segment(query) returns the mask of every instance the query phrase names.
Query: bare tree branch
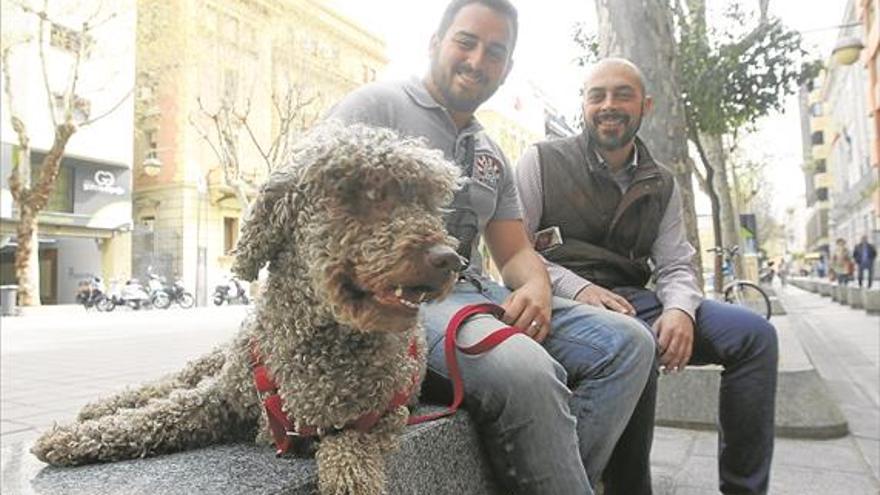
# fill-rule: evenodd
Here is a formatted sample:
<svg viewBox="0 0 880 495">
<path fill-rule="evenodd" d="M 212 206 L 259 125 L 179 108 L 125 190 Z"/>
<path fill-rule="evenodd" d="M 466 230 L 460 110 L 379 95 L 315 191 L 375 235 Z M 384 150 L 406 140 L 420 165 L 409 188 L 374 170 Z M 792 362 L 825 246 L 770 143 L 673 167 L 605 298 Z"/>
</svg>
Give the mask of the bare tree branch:
<svg viewBox="0 0 880 495">
<path fill-rule="evenodd" d="M 48 4 L 48 0 L 44 0 L 43 5 L 43 10 L 40 12 L 35 12 L 29 8 L 25 10 L 36 15 L 39 19 L 38 28 L 38 49 L 41 66 L 43 81 L 47 99 L 48 107 L 53 127 L 57 127 L 58 121 L 55 111 L 55 105 L 52 92 L 50 87 L 47 63 L 45 51 L 44 33 L 48 16 L 47 12 Z"/>
<path fill-rule="evenodd" d="M 123 104 L 134 92 L 135 88 L 131 87 L 114 105 L 104 112 L 79 124 L 79 127 L 85 127 L 92 124 L 101 119 L 111 114 Z"/>
</svg>

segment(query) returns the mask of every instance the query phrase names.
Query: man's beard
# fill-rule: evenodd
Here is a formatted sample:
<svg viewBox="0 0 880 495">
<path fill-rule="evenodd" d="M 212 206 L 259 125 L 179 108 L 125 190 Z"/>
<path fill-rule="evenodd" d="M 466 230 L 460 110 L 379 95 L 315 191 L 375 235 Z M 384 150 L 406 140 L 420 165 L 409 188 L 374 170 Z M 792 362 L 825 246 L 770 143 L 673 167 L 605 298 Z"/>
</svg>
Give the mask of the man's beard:
<svg viewBox="0 0 880 495">
<path fill-rule="evenodd" d="M 613 151 L 621 148 L 631 141 L 635 136 L 640 128 L 642 117 L 641 112 L 632 126 L 629 115 L 618 112 L 610 111 L 595 116 L 592 121 L 585 121 L 585 126 L 592 141 L 601 149 L 605 151 Z M 599 124 L 597 120 L 606 117 L 610 117 L 621 118 L 624 129 L 622 133 L 618 136 L 610 136 L 604 135 L 599 132 Z"/>
<path fill-rule="evenodd" d="M 453 91 L 453 81 L 457 74 L 461 72 L 468 73 L 473 71 L 460 66 L 456 66 L 451 73 L 445 73 L 443 67 L 441 67 L 437 60 L 432 60 L 431 69 L 431 75 L 435 85 L 444 99 L 443 104 L 447 109 L 457 112 L 472 113 L 483 103 L 491 97 L 497 89 L 497 86 L 493 88 L 485 80 L 485 76 L 481 75 L 479 77 L 484 80 L 484 85 L 481 90 L 477 90 L 472 96 L 461 95 L 457 94 Z"/>
</svg>

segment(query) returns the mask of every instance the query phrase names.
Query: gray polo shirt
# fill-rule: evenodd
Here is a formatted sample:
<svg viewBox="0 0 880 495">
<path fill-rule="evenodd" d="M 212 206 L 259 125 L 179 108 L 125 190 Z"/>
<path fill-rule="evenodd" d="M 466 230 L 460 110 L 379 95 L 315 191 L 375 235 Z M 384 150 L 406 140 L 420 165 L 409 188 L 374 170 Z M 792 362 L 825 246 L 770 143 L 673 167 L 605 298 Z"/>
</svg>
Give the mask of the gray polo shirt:
<svg viewBox="0 0 880 495">
<path fill-rule="evenodd" d="M 420 79 L 414 77 L 406 81 L 378 82 L 365 85 L 346 96 L 328 111 L 325 119 L 335 119 L 348 123 L 356 122 L 395 130 L 404 136 L 423 138 L 430 147 L 440 150 L 447 159 L 457 163 L 466 153 L 465 141 L 472 135 L 474 145 L 472 178 L 467 178 L 470 206 L 477 215 L 479 232 L 483 235 L 487 223 L 493 220 L 522 219 L 522 213 L 511 167 L 499 146 L 490 138 L 476 119 L 472 119 L 468 126 L 459 131 L 446 109 L 434 100 Z M 482 262 L 478 249 L 473 249 L 471 270 L 481 271 Z"/>
</svg>

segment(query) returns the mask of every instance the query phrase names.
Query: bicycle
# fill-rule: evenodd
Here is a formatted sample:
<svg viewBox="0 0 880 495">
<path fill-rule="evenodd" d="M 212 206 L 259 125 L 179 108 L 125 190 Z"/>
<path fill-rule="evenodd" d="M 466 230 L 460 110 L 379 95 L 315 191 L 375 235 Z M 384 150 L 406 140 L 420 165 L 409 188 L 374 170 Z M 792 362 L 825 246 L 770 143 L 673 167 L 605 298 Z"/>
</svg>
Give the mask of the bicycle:
<svg viewBox="0 0 880 495">
<path fill-rule="evenodd" d="M 711 248 L 707 252 L 712 252 L 717 256 L 723 256 L 723 264 L 729 268 L 723 272 L 727 281 L 723 286 L 722 293 L 725 302 L 741 306 L 759 314 L 769 320 L 771 316 L 771 303 L 768 295 L 759 285 L 747 280 L 735 278 L 736 268 L 735 259 L 739 251 L 739 246 Z"/>
</svg>

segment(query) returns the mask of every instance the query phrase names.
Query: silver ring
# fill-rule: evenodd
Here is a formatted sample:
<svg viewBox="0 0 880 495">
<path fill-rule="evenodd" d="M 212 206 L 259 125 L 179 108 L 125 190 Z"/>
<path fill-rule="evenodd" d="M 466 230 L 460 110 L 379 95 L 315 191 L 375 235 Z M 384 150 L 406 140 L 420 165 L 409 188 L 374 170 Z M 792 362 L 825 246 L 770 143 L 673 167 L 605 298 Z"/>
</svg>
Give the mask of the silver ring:
<svg viewBox="0 0 880 495">
<path fill-rule="evenodd" d="M 535 320 L 533 320 L 530 324 L 531 327 L 535 327 L 536 328 L 540 326 L 540 324 Z"/>
</svg>

